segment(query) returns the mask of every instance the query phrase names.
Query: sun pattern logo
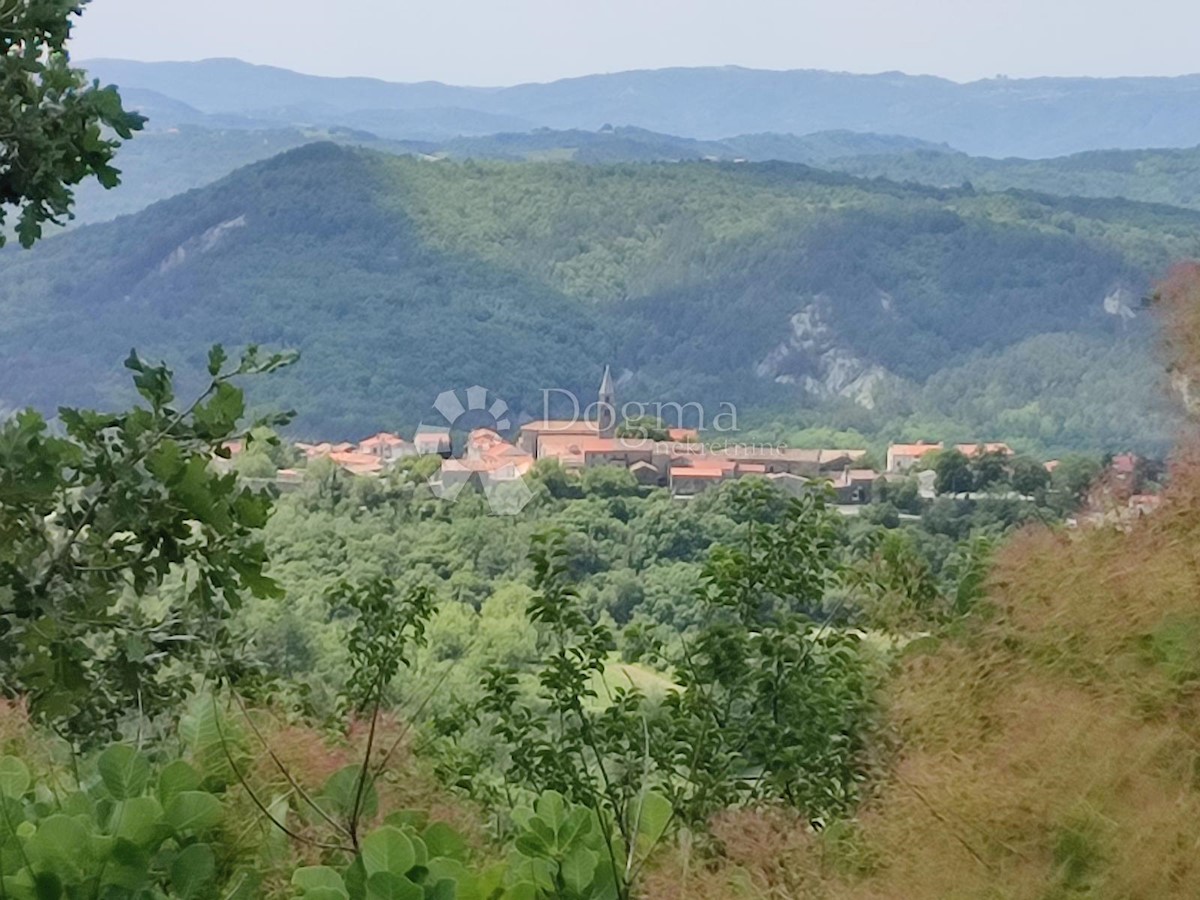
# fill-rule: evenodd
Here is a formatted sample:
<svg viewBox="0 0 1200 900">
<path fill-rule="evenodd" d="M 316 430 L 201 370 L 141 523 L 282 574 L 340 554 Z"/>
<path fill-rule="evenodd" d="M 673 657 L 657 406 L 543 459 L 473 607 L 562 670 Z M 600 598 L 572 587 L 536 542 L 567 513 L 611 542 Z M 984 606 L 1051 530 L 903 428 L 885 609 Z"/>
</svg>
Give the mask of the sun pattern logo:
<svg viewBox="0 0 1200 900">
<path fill-rule="evenodd" d="M 450 432 L 466 418 L 474 428 L 487 427 L 505 439 L 513 427 L 508 404 L 482 386 L 476 385 L 461 391 L 444 391 L 438 395 L 432 406 L 437 415 L 436 425 L 423 423 L 418 427 L 417 441 L 425 447 L 436 446 L 443 455 L 449 456 L 451 444 Z M 525 482 L 524 475 L 511 464 L 472 465 L 466 460 L 454 465 L 444 464 L 439 472 L 427 480 L 435 496 L 452 503 L 472 479 L 477 477 L 491 511 L 497 515 L 517 515 L 533 498 L 533 493 Z"/>
</svg>

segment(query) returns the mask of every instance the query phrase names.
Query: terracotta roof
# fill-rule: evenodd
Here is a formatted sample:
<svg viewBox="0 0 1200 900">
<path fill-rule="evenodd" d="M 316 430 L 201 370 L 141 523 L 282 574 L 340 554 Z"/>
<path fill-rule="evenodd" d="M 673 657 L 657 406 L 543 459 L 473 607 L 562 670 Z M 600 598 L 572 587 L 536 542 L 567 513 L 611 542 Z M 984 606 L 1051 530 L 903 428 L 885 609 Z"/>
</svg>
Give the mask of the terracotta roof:
<svg viewBox="0 0 1200 900">
<path fill-rule="evenodd" d="M 334 444 L 327 442 L 323 442 L 315 444 L 310 444 L 299 442 L 295 446 L 303 452 L 309 459 L 324 456 L 328 456 L 333 453 L 340 453 L 353 452 L 355 448 L 354 445 L 347 442 L 342 442 Z"/>
<path fill-rule="evenodd" d="M 340 467 L 355 474 L 371 474 L 381 472 L 382 464 L 377 456 L 348 451 L 336 451 L 328 454 L 330 460 Z"/>
<path fill-rule="evenodd" d="M 738 471 L 747 474 L 765 474 L 766 470 L 766 466 L 764 465 L 743 463 L 737 466 Z"/>
<path fill-rule="evenodd" d="M 486 452 L 501 446 L 511 447 L 511 445 L 492 429 L 479 428 L 470 432 L 466 441 L 467 451 Z"/>
<path fill-rule="evenodd" d="M 361 441 L 358 446 L 360 450 L 367 448 L 401 446 L 408 444 L 403 438 L 393 433 L 382 432 Z"/>
<path fill-rule="evenodd" d="M 442 447 L 449 446 L 451 442 L 449 433 L 441 431 L 423 431 L 416 434 L 413 440 L 414 445 L 418 447 Z"/>
<path fill-rule="evenodd" d="M 655 442 L 649 440 L 636 438 L 607 438 L 592 436 L 561 434 L 542 434 L 539 439 L 539 455 L 566 451 L 574 455 L 582 455 L 593 453 L 645 452 L 654 450 Z"/>
<path fill-rule="evenodd" d="M 889 446 L 889 453 L 894 455 L 905 456 L 921 456 L 936 451 L 941 450 L 945 447 L 942 442 L 933 443 L 921 442 L 913 444 L 893 444 Z"/>
<path fill-rule="evenodd" d="M 667 430 L 668 435 L 672 441 L 687 442 L 691 442 L 698 438 L 699 434 L 698 430 L 693 428 L 671 428 Z"/>
<path fill-rule="evenodd" d="M 514 460 L 497 458 L 455 459 L 444 460 L 442 464 L 442 471 L 491 472 L 507 467 L 511 467 L 519 474 L 524 474 L 533 464 L 532 457 L 527 456 L 525 460 Z"/>
<path fill-rule="evenodd" d="M 670 467 L 670 474 L 672 479 L 720 479 L 725 477 L 727 470 L 720 468 L 689 466 L 682 466 L 680 467 Z"/>
<path fill-rule="evenodd" d="M 329 454 L 330 459 L 335 462 L 351 464 L 366 464 L 379 466 L 379 459 L 369 454 L 364 454 L 352 451 L 336 451 Z"/>
<path fill-rule="evenodd" d="M 1132 453 L 1125 453 L 1114 456 L 1112 460 L 1111 466 L 1114 471 L 1121 474 L 1132 474 L 1136 467 L 1138 460 L 1137 455 Z"/>
</svg>

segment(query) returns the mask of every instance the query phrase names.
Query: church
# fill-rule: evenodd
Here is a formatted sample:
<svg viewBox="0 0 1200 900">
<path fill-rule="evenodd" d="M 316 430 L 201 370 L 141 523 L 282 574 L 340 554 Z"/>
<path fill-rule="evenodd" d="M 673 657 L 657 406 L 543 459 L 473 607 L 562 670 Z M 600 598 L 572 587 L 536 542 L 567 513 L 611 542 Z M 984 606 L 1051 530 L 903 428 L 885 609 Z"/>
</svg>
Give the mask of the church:
<svg viewBox="0 0 1200 900">
<path fill-rule="evenodd" d="M 553 459 L 569 471 L 604 465 L 626 467 L 639 483 L 671 488 L 676 494 L 692 495 L 716 483 L 748 475 L 805 480 L 847 473 L 866 453 L 861 450 L 808 450 L 728 444 L 710 447 L 701 442 L 695 429 L 668 428 L 666 442 L 631 436 L 618 436 L 619 414 L 614 382 L 610 368 L 606 367 L 599 387 L 595 419 L 539 420 L 521 426 L 516 445 L 534 460 Z M 874 481 L 874 472 L 869 476 L 858 472 L 858 482 Z"/>
</svg>

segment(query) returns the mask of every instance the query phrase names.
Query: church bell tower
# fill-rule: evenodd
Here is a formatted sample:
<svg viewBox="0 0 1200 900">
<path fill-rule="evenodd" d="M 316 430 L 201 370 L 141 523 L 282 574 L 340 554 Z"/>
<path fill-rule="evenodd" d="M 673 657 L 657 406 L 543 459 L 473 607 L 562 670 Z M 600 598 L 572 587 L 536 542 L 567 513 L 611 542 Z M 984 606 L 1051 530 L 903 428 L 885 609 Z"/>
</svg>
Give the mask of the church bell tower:
<svg viewBox="0 0 1200 900">
<path fill-rule="evenodd" d="M 597 420 L 599 436 L 606 438 L 614 438 L 616 434 L 617 422 L 617 409 L 615 391 L 610 369 L 606 365 L 598 396 L 598 413 Z"/>
</svg>

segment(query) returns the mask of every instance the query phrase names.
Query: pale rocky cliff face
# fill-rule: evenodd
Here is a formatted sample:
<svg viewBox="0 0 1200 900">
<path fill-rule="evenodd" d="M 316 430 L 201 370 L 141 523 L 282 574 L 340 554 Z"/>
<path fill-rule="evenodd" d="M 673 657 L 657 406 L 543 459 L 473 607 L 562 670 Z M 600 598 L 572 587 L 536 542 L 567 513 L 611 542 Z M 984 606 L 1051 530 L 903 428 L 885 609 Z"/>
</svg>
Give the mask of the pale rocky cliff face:
<svg viewBox="0 0 1200 900">
<path fill-rule="evenodd" d="M 845 397 L 868 409 L 873 408 L 880 390 L 897 379 L 882 366 L 865 361 L 840 344 L 836 335 L 824 319 L 830 302 L 827 296 L 819 295 L 807 306 L 789 318 L 790 334 L 755 366 L 756 375 L 783 384 L 794 384 L 811 396 L 824 398 Z M 880 303 L 885 311 L 889 310 L 890 298 L 882 294 Z"/>
<path fill-rule="evenodd" d="M 1170 385 L 1172 394 L 1181 402 L 1189 418 L 1200 421 L 1200 394 L 1194 386 L 1191 376 L 1179 370 L 1175 370 L 1170 373 Z"/>
<path fill-rule="evenodd" d="M 232 232 L 247 225 L 246 215 L 242 215 L 221 223 L 193 237 L 176 247 L 159 265 L 159 274 L 164 274 L 184 264 L 190 257 L 210 252 L 216 247 Z"/>
</svg>

